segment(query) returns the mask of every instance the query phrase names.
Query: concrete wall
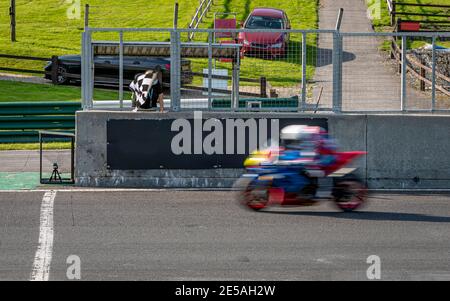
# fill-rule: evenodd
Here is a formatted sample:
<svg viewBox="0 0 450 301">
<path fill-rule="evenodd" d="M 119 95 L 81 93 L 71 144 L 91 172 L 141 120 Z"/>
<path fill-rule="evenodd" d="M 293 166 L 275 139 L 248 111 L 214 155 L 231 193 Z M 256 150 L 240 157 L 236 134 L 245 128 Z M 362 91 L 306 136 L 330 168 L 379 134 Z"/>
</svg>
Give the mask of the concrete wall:
<svg viewBox="0 0 450 301">
<path fill-rule="evenodd" d="M 203 113 L 204 118 L 218 117 L 223 118 L 290 118 L 300 117 L 327 118 L 331 135 L 336 137 L 343 150 L 361 150 L 368 151 L 368 155 L 356 161 L 354 166 L 359 168 L 358 174 L 366 179 L 370 188 L 405 189 L 450 188 L 450 116 L 398 115 L 310 115 L 287 113 L 268 114 L 264 113 L 241 113 L 237 114 L 224 112 L 225 113 Z M 109 187 L 230 187 L 242 171 L 231 169 L 191 170 L 112 171 L 107 169 L 106 156 L 106 123 L 108 119 L 157 119 L 192 118 L 192 113 L 146 113 L 87 111 L 77 113 L 76 179 L 78 186 Z"/>
<path fill-rule="evenodd" d="M 367 116 L 367 149 L 370 154 L 367 158 L 367 171 L 369 183 L 372 187 L 383 188 L 450 188 L 450 116 Z"/>
</svg>

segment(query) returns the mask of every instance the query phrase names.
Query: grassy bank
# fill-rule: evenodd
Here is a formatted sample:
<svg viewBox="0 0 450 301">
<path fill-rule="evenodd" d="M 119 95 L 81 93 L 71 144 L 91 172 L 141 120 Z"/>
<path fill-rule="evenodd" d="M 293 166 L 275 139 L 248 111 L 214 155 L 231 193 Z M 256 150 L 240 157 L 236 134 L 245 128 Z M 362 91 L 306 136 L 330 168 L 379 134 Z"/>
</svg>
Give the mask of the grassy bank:
<svg viewBox="0 0 450 301">
<path fill-rule="evenodd" d="M 156 0 L 152 1 L 140 0 L 134 0 L 132 4 L 118 0 L 80 0 L 81 8 L 74 7 L 66 1 L 44 0 L 35 1 L 21 0 L 16 0 L 17 28 L 17 42 L 13 43 L 10 41 L 9 18 L 8 12 L 9 6 L 9 1 L 0 1 L 0 24 L 0 53 L 46 57 L 53 55 L 76 54 L 80 53 L 81 35 L 84 29 L 84 5 L 88 2 L 91 6 L 91 27 L 171 27 L 173 22 L 173 1 Z M 198 0 L 182 0 L 180 6 L 179 23 L 181 27 L 186 27 L 198 4 Z M 21 67 L 33 67 L 37 69 L 42 69 L 44 62 L 0 60 L 0 66 Z M 167 34 L 158 34 L 155 38 L 168 38 Z M 71 11 L 71 7 L 76 9 Z"/>
<path fill-rule="evenodd" d="M 81 98 L 81 88 L 78 86 L 57 86 L 49 84 L 37 84 L 8 81 L 4 81 L 0 80 L 0 102 L 25 101 L 79 101 Z M 118 92 L 110 90 L 100 89 L 94 89 L 94 100 L 111 100 L 118 99 Z M 129 99 L 131 95 L 127 91 L 124 96 L 125 99 Z"/>
<path fill-rule="evenodd" d="M 35 1 L 17 0 L 17 42 L 13 43 L 9 41 L 9 15 L 0 13 L 0 53 L 9 54 L 48 57 L 55 55 L 80 54 L 80 42 L 83 25 L 84 6 L 88 1 L 91 6 L 91 27 L 138 27 L 171 28 L 173 24 L 173 1 L 154 0 L 154 1 L 135 0 L 132 5 L 116 0 L 82 0 L 79 16 L 70 11 L 71 5 L 63 1 L 45 0 Z M 214 12 L 236 12 L 239 21 L 243 21 L 254 7 L 272 7 L 285 10 L 291 20 L 293 29 L 308 29 L 317 28 L 318 18 L 318 0 L 299 0 L 285 1 L 263 0 L 216 0 L 213 7 L 201 27 L 212 27 Z M 301 35 L 291 35 L 290 55 L 286 58 L 275 61 L 264 60 L 255 58 L 245 58 L 242 63 L 241 77 L 258 78 L 265 75 L 273 86 L 288 86 L 299 85 L 301 78 Z M 179 21 L 179 28 L 186 28 L 199 2 L 198 0 L 185 0 L 180 2 Z M 125 33 L 124 40 L 169 41 L 169 32 L 156 32 L 154 33 Z M 42 70 L 45 62 L 4 59 L 0 59 L 0 66 L 12 68 L 21 68 Z M 193 60 L 194 71 L 200 72 L 207 67 L 207 60 Z M 93 39 L 118 39 L 118 34 L 96 34 Z M 313 53 L 316 45 L 316 36 L 311 34 L 308 38 L 308 46 Z M 308 67 L 307 77 L 311 78 L 314 73 L 314 57 L 311 55 L 311 63 Z M 9 1 L 1 1 L 0 6 L 0 11 L 8 11 Z M 218 68 L 232 69 L 230 64 L 218 64 Z M 197 41 L 206 41 L 206 35 L 198 35 Z M 196 84 L 201 82 L 198 78 Z"/>
</svg>

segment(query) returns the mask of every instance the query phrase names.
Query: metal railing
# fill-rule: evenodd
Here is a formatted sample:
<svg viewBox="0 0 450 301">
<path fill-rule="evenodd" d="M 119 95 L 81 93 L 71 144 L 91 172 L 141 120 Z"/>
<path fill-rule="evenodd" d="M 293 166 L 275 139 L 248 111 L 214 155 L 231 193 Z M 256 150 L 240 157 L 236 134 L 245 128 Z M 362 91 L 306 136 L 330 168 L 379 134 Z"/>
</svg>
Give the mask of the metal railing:
<svg viewBox="0 0 450 301">
<path fill-rule="evenodd" d="M 407 59 L 409 64 L 407 66 L 407 71 L 413 76 L 417 78 L 420 82 L 420 91 L 426 91 L 426 85 L 434 85 L 429 79 L 430 75 L 435 74 L 436 79 L 440 79 L 444 82 L 450 83 L 450 78 L 439 72 L 425 65 L 427 63 L 411 54 L 407 54 Z M 391 54 L 392 58 L 396 60 L 399 65 L 399 70 L 401 70 L 402 64 L 402 58 L 401 60 L 402 51 L 395 40 L 392 40 Z M 434 84 L 435 88 L 445 95 L 450 97 L 450 86 L 446 86 L 442 85 Z M 418 68 L 421 71 L 417 71 Z"/>
<path fill-rule="evenodd" d="M 386 0 L 388 9 L 391 19 L 391 26 L 393 26 L 397 23 L 401 23 L 403 21 L 401 19 L 397 19 L 398 16 L 402 16 L 407 18 L 409 22 L 418 22 L 426 24 L 431 24 L 444 26 L 449 26 L 450 24 L 449 17 L 450 19 L 450 14 L 446 14 L 445 11 L 450 9 L 450 5 L 438 4 L 414 3 L 410 2 L 406 2 L 394 0 Z M 404 9 L 406 8 L 415 8 L 421 8 L 421 12 L 411 12 Z M 441 11 L 437 13 L 430 11 L 424 11 L 424 9 L 440 9 Z M 425 19 L 421 19 L 409 20 L 411 16 L 414 18 L 421 17 L 426 17 Z M 400 6 L 404 10 L 399 10 Z M 433 18 L 433 20 L 429 20 L 428 18 Z"/>
<path fill-rule="evenodd" d="M 450 33 L 346 33 L 335 30 L 220 29 L 196 29 L 195 33 L 202 42 L 186 42 L 192 29 L 118 28 L 87 28 L 83 35 L 82 83 L 83 107 L 87 109 L 93 108 L 94 59 L 96 46 L 106 42 L 92 39 L 93 34 L 97 35 L 114 33 L 119 39 L 109 42 L 111 54 L 120 57 L 119 75 L 122 83 L 125 72 L 124 60 L 129 56 L 170 56 L 169 80 L 170 96 L 167 100 L 172 111 L 193 110 L 274 111 L 316 112 L 326 111 L 336 113 L 347 112 L 450 112 L 450 98 L 445 92 L 450 85 L 438 58 L 443 50 L 438 48 L 439 41 L 450 38 Z M 414 74 L 414 49 L 422 47 L 427 42 L 432 47 L 424 52 L 431 58 L 422 67 L 428 72 L 417 86 Z M 123 37 L 128 32 L 139 33 L 152 32 L 170 36 L 170 42 L 141 42 L 125 41 Z M 218 32 L 227 32 L 241 37 L 232 43 L 213 43 L 213 35 Z M 242 78 L 256 81 L 264 76 L 267 98 L 251 96 L 265 93 L 256 83 L 243 84 Z M 390 44 L 393 37 L 400 41 L 397 60 L 390 58 Z M 197 75 L 204 80 L 202 87 L 195 78 L 189 83 L 184 82 L 188 74 Z M 119 85 L 119 108 L 123 109 L 123 85 Z M 255 33 L 266 33 L 255 40 L 250 38 Z M 185 64 L 186 59 L 190 67 Z"/>
<path fill-rule="evenodd" d="M 198 0 L 200 1 L 200 3 L 197 9 L 188 26 L 189 29 L 197 29 L 203 20 L 203 19 L 210 10 L 213 4 L 213 0 Z M 190 42 L 195 36 L 195 31 L 193 31 L 188 34 L 189 40 Z"/>
</svg>

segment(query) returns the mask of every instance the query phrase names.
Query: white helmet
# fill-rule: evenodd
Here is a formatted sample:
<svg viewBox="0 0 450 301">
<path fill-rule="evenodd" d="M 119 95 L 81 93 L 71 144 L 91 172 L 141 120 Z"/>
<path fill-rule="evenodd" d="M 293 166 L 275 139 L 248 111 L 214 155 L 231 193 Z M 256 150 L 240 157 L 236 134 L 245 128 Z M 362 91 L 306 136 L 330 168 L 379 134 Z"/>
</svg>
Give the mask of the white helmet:
<svg viewBox="0 0 450 301">
<path fill-rule="evenodd" d="M 290 148 L 307 148 L 312 146 L 311 144 L 315 141 L 322 131 L 320 127 L 315 126 L 299 125 L 291 125 L 286 127 L 281 130 L 280 138 L 282 145 L 286 146 Z"/>
</svg>

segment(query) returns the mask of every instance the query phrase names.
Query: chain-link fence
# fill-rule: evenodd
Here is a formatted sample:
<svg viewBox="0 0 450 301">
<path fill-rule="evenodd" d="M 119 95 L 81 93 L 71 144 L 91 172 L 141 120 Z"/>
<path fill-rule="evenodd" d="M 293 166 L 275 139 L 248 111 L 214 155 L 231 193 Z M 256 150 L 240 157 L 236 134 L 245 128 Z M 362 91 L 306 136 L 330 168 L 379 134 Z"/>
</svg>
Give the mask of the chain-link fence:
<svg viewBox="0 0 450 301">
<path fill-rule="evenodd" d="M 118 96 L 121 109 L 129 108 L 128 102 L 124 101 L 124 92 L 136 73 L 152 67 L 132 64 L 145 59 L 160 60 L 163 71 L 165 107 L 174 110 L 294 111 L 317 112 L 322 111 L 345 112 L 368 112 L 427 111 L 450 110 L 450 52 L 448 48 L 450 33 L 344 33 L 332 30 L 225 29 L 141 29 L 124 28 L 120 29 L 88 28 L 83 35 L 83 99 L 85 108 L 93 108 L 92 83 L 101 73 L 101 65 L 97 58 L 115 56 L 118 62 L 117 75 L 119 87 Z M 96 36 L 116 37 L 110 41 L 99 41 Z M 194 39 L 188 40 L 191 32 L 195 32 Z"/>
<path fill-rule="evenodd" d="M 449 110 L 450 92 L 450 64 L 450 50 L 442 45 L 448 45 L 449 35 L 428 33 L 420 34 L 415 33 L 391 34 L 351 34 L 343 33 L 343 52 L 344 57 L 342 77 L 342 111 L 424 111 Z M 349 60 L 345 61 L 347 55 Z"/>
</svg>

